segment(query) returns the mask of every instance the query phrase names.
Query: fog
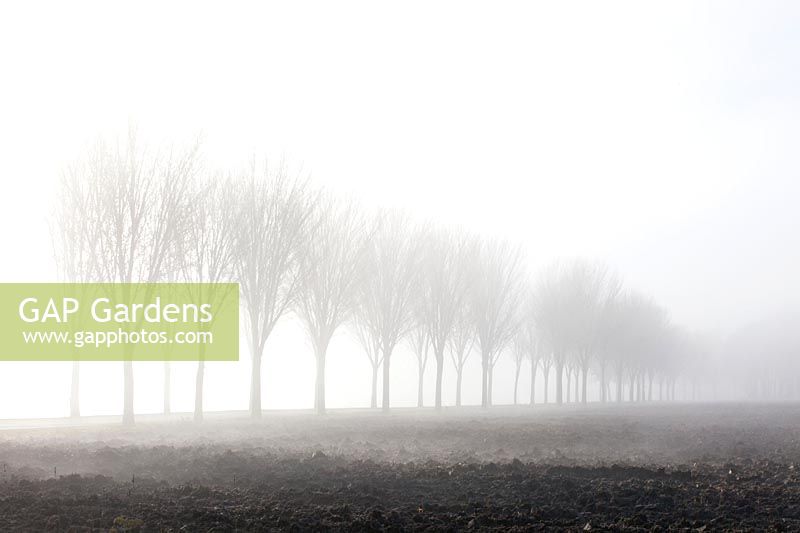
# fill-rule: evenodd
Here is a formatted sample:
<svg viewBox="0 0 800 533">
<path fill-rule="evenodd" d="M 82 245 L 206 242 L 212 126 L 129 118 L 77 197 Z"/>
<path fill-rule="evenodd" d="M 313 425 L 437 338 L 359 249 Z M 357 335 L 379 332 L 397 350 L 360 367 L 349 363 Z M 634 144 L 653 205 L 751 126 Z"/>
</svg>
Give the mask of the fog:
<svg viewBox="0 0 800 533">
<path fill-rule="evenodd" d="M 675 400 L 795 400 L 798 394 L 792 375 L 798 343 L 792 327 L 798 312 L 800 258 L 795 235 L 800 184 L 794 176 L 798 118 L 797 7 L 782 3 L 519 3 L 488 7 L 475 3 L 414 4 L 393 8 L 367 3 L 270 5 L 242 4 L 222 11 L 212 4 L 65 5 L 30 3 L 0 7 L 0 161 L 1 282 L 52 281 L 59 279 L 50 231 L 63 170 L 87 154 L 98 137 L 124 140 L 132 123 L 144 145 L 187 147 L 200 135 L 202 173 L 237 172 L 254 160 L 284 161 L 291 173 L 368 213 L 381 208 L 403 209 L 414 220 L 518 244 L 535 279 L 557 260 L 567 263 L 577 257 L 609 267 L 625 286 L 655 302 L 697 346 L 683 360 Z M 315 354 L 301 318 L 290 312 L 269 336 L 261 369 L 263 409 L 311 409 L 315 404 Z M 0 418 L 68 416 L 71 363 L 3 362 L 0 366 Z M 329 408 L 370 406 L 371 365 L 352 328 L 343 323 L 331 340 L 327 356 L 325 397 Z M 204 407 L 207 411 L 248 409 L 251 357 L 244 330 L 239 363 L 207 363 Z M 122 364 L 109 362 L 81 364 L 81 415 L 122 413 Z M 407 342 L 399 342 L 391 360 L 391 405 L 417 406 L 417 360 Z M 135 363 L 135 412 L 156 413 L 162 411 L 162 363 Z M 196 363 L 174 363 L 172 369 L 172 411 L 192 412 Z M 500 353 L 492 373 L 494 404 L 513 402 L 515 363 L 510 345 Z M 481 354 L 473 353 L 464 365 L 462 402 L 481 405 Z M 441 395 L 444 406 L 456 403 L 456 372 L 446 359 Z M 422 402 L 435 403 L 435 364 L 427 364 Z M 588 383 L 588 401 L 603 398 L 592 360 Z M 526 365 L 517 392 L 522 402 L 531 395 Z M 537 401 L 544 401 L 542 372 L 536 378 Z"/>
</svg>

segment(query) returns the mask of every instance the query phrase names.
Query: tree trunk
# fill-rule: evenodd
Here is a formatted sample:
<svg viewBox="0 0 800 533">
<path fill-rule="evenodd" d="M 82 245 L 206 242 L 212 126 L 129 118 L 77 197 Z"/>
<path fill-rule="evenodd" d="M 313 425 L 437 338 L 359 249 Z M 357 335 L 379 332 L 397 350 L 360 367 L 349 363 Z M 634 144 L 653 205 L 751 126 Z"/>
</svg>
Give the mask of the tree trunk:
<svg viewBox="0 0 800 533">
<path fill-rule="evenodd" d="M 563 377 L 563 363 L 557 361 L 556 366 L 556 401 L 557 405 L 561 405 L 563 401 L 562 389 Z"/>
<path fill-rule="evenodd" d="M 456 406 L 461 408 L 461 400 L 462 384 L 463 366 L 457 367 L 456 391 Z"/>
<path fill-rule="evenodd" d="M 135 421 L 134 418 L 134 390 L 133 369 L 131 360 L 126 360 L 123 364 L 124 396 L 123 417 L 122 421 L 124 425 L 133 425 Z"/>
<path fill-rule="evenodd" d="M 530 384 L 531 382 L 530 389 L 530 404 L 532 407 L 535 403 L 535 391 L 536 375 L 536 371 L 537 365 L 533 362 L 531 362 L 531 377 Z"/>
<path fill-rule="evenodd" d="M 605 365 L 601 363 L 600 382 L 600 400 L 602 404 L 606 403 L 607 399 L 606 383 L 605 374 Z"/>
<path fill-rule="evenodd" d="M 74 361 L 72 365 L 72 370 L 70 394 L 70 416 L 75 418 L 80 416 L 80 367 L 78 361 Z"/>
<path fill-rule="evenodd" d="M 489 387 L 488 380 L 488 361 L 489 357 L 487 353 L 482 352 L 481 356 L 482 366 L 482 379 L 481 402 L 481 406 L 484 408 L 488 407 L 489 403 L 488 394 L 489 394 L 488 387 Z"/>
<path fill-rule="evenodd" d="M 373 410 L 377 408 L 377 392 L 378 370 L 378 366 L 375 361 L 372 364 L 372 386 L 371 401 L 370 406 Z"/>
<path fill-rule="evenodd" d="M 390 370 L 391 350 L 384 347 L 383 366 L 383 378 L 382 401 L 382 407 L 383 411 L 388 412 L 390 408 Z"/>
<path fill-rule="evenodd" d="M 198 361 L 198 365 L 196 375 L 195 392 L 194 421 L 198 423 L 203 421 L 203 400 L 204 378 L 204 360 L 202 359 Z"/>
<path fill-rule="evenodd" d="M 630 378 L 629 402 L 633 402 L 634 400 L 635 384 L 635 376 L 632 374 Z"/>
<path fill-rule="evenodd" d="M 549 365 L 547 369 L 543 369 L 544 381 L 544 389 L 543 404 L 547 404 L 548 402 L 549 379 L 550 371 Z"/>
<path fill-rule="evenodd" d="M 588 365 L 585 365 L 582 371 L 582 380 L 583 378 L 582 387 L 582 391 L 581 389 L 582 394 L 581 401 L 584 405 L 587 404 L 587 385 Z"/>
<path fill-rule="evenodd" d="M 518 386 L 519 378 L 521 367 L 522 366 L 518 364 L 517 363 L 515 372 L 514 391 L 514 401 L 513 401 L 515 406 L 518 405 Z"/>
<path fill-rule="evenodd" d="M 418 400 L 417 404 L 418 408 L 423 408 L 423 391 L 424 373 L 424 369 L 422 365 L 423 364 L 419 364 L 418 369 Z"/>
<path fill-rule="evenodd" d="M 171 413 L 171 367 L 169 362 L 165 360 L 164 364 L 163 385 L 163 413 L 167 415 Z"/>
<path fill-rule="evenodd" d="M 648 396 L 647 400 L 652 402 L 653 396 L 653 378 L 652 374 L 650 374 L 649 379 Z"/>
<path fill-rule="evenodd" d="M 262 413 L 261 398 L 261 353 L 253 353 L 252 360 L 251 382 L 250 399 L 250 415 L 254 418 L 260 418 Z"/>
<path fill-rule="evenodd" d="M 490 408 L 493 404 L 493 367 L 494 365 L 490 363 L 488 367 L 487 384 L 487 399 L 488 405 Z"/>
<path fill-rule="evenodd" d="M 579 403 L 579 371 L 577 367 L 574 370 L 574 399 L 575 403 Z"/>
<path fill-rule="evenodd" d="M 250 346 L 252 354 L 251 384 L 250 395 L 250 414 L 252 418 L 260 418 L 262 414 L 261 393 L 261 362 L 263 349 L 259 343 L 258 330 L 258 322 L 255 315 L 251 314 L 250 318 L 251 326 L 250 328 L 251 332 Z"/>
<path fill-rule="evenodd" d="M 442 388 L 443 368 L 443 364 L 444 360 L 443 353 L 436 353 L 436 365 L 437 369 L 436 376 L 435 407 L 437 410 L 441 410 L 442 406 Z"/>
<path fill-rule="evenodd" d="M 571 399 L 571 393 L 572 389 L 571 384 L 571 371 L 568 367 L 566 370 L 566 403 L 570 403 Z"/>
<path fill-rule="evenodd" d="M 315 412 L 318 414 L 325 414 L 326 407 L 325 402 L 325 364 L 327 347 L 327 343 L 317 342 L 317 349 L 315 350 L 316 368 L 315 399 Z"/>
</svg>

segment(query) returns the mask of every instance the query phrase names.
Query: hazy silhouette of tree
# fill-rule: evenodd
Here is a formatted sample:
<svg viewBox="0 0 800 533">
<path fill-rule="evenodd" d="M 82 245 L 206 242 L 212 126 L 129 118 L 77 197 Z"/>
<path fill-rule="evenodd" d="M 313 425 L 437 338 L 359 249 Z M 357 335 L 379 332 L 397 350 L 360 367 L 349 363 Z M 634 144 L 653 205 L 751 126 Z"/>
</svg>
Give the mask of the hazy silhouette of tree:
<svg viewBox="0 0 800 533">
<path fill-rule="evenodd" d="M 244 322 L 252 358 L 252 365 L 249 410 L 252 417 L 261 417 L 261 363 L 266 342 L 278 321 L 287 313 L 295 302 L 301 285 L 301 255 L 312 230 L 315 196 L 304 181 L 288 178 L 286 165 L 282 163 L 273 168 L 268 165 L 262 170 L 258 170 L 254 161 L 249 172 L 236 181 L 236 215 L 233 237 L 233 263 L 235 279 L 239 282 L 244 315 Z"/>
<path fill-rule="evenodd" d="M 546 404 L 549 402 L 550 394 L 550 377 L 554 362 L 553 352 L 552 348 L 545 339 L 540 336 L 540 332 L 536 320 L 534 323 L 534 332 L 537 337 L 537 345 L 539 352 L 539 366 L 540 364 L 543 380 L 543 396 L 542 403 Z"/>
<path fill-rule="evenodd" d="M 411 220 L 405 212 L 383 210 L 377 214 L 372 234 L 366 245 L 363 272 L 357 286 L 356 315 L 361 337 L 365 337 L 362 342 L 368 352 L 372 351 L 370 358 L 373 371 L 373 407 L 376 407 L 377 367 L 381 363 L 383 367 L 382 408 L 387 411 L 390 406 L 390 370 L 392 353 L 399 342 L 410 332 L 414 325 L 414 294 L 420 262 L 421 243 L 415 234 Z"/>
<path fill-rule="evenodd" d="M 478 246 L 469 292 L 471 308 L 482 362 L 482 407 L 489 407 L 492 403 L 493 369 L 503 350 L 509 346 L 519 325 L 519 309 L 522 298 L 525 276 L 522 249 L 499 239 L 483 239 Z"/>
<path fill-rule="evenodd" d="M 465 302 L 456 312 L 452 333 L 448 340 L 448 352 L 456 374 L 456 406 L 460 407 L 462 404 L 462 392 L 463 372 L 464 366 L 474 347 L 476 342 L 476 332 L 471 310 L 469 306 L 469 302 Z M 460 265 L 459 268 L 470 268 L 470 265 Z"/>
<path fill-rule="evenodd" d="M 230 180 L 223 180 L 220 175 L 212 175 L 196 181 L 193 185 L 183 239 L 178 250 L 182 277 L 185 281 L 200 284 L 213 284 L 231 281 L 234 274 L 234 240 L 236 228 L 236 212 L 239 207 L 235 184 Z M 203 397 L 205 370 L 205 345 L 201 343 L 198 347 L 198 363 L 195 379 L 194 420 L 200 423 L 203 419 Z M 196 301 L 210 304 L 215 309 L 223 304 L 224 293 L 213 290 L 205 294 L 204 285 L 193 285 L 191 297 Z"/>
<path fill-rule="evenodd" d="M 301 259 L 302 270 L 301 288 L 297 302 L 297 312 L 305 327 L 313 347 L 316 364 L 315 411 L 320 414 L 325 413 L 325 370 L 327 350 L 330 342 L 337 329 L 350 318 L 355 309 L 358 297 L 358 285 L 362 282 L 365 270 L 367 251 L 372 238 L 371 231 L 365 228 L 365 221 L 354 203 L 340 201 L 326 195 L 317 205 L 310 233 L 302 246 Z"/>
<path fill-rule="evenodd" d="M 608 306 L 618 295 L 621 289 L 621 283 L 618 277 L 602 263 L 577 260 L 569 265 L 567 273 L 569 277 L 567 288 L 569 293 L 566 299 L 574 325 L 573 330 L 573 347 L 576 363 L 574 367 L 576 390 L 575 398 L 578 402 L 578 371 L 582 380 L 582 384 L 580 402 L 587 404 L 587 384 L 589 368 L 593 358 L 604 355 L 599 349 L 602 338 L 603 314 Z"/>
<path fill-rule="evenodd" d="M 415 317 L 415 322 L 407 337 L 408 343 L 417 360 L 418 379 L 417 390 L 417 407 L 423 407 L 424 403 L 423 393 L 424 391 L 424 374 L 428 361 L 430 350 L 429 331 L 424 322 L 420 322 L 419 317 Z"/>
<path fill-rule="evenodd" d="M 435 409 L 442 409 L 442 386 L 445 352 L 453 334 L 459 310 L 466 302 L 467 295 L 468 269 L 463 267 L 469 255 L 470 239 L 464 233 L 445 230 L 440 228 L 430 232 L 425 244 L 425 250 L 423 255 L 421 289 L 420 299 L 422 320 L 427 331 L 427 339 L 433 352 L 436 363 Z"/>
<path fill-rule="evenodd" d="M 619 279 L 609 272 L 606 266 L 580 259 L 553 263 L 542 272 L 536 285 L 535 306 L 534 314 L 538 335 L 552 350 L 556 374 L 556 402 L 560 404 L 564 401 L 563 379 L 566 371 L 567 382 L 566 401 L 569 401 L 573 374 L 575 381 L 575 400 L 579 401 L 578 394 L 579 378 L 584 377 L 580 401 L 585 403 L 589 368 L 593 357 L 598 354 L 602 334 L 599 329 L 603 326 L 601 318 L 607 302 L 616 296 L 620 289 Z"/>
<path fill-rule="evenodd" d="M 512 341 L 512 353 L 514 357 L 515 369 L 514 403 L 517 404 L 517 392 L 519 378 L 523 362 L 527 360 L 530 366 L 530 398 L 529 402 L 532 407 L 535 403 L 536 378 L 538 368 L 543 361 L 543 347 L 537 336 L 535 317 L 535 295 L 530 285 L 524 288 L 520 302 L 519 323 Z"/>
<path fill-rule="evenodd" d="M 185 200 L 188 187 L 197 169 L 199 144 L 195 143 L 184 149 L 169 149 L 152 151 L 138 144 L 135 128 L 130 127 L 125 143 L 98 142 L 87 159 L 91 168 L 87 169 L 87 187 L 93 191 L 88 194 L 97 201 L 100 231 L 97 255 L 98 279 L 107 282 L 129 283 L 162 281 L 169 261 L 169 254 L 179 236 L 182 218 L 185 214 Z M 133 372 L 131 348 L 126 344 L 127 355 L 123 365 L 123 424 L 134 424 Z"/>
<path fill-rule="evenodd" d="M 616 386 L 616 402 L 623 402 L 623 391 L 626 375 L 628 382 L 628 400 L 644 399 L 644 390 L 643 373 L 650 363 L 658 344 L 664 340 L 664 336 L 669 328 L 669 322 L 665 311 L 650 298 L 636 291 L 628 290 L 619 296 L 617 302 L 605 311 L 610 314 L 606 330 L 605 349 L 611 356 L 610 362 L 614 370 L 614 378 Z"/>
<path fill-rule="evenodd" d="M 360 343 L 370 363 L 372 374 L 371 385 L 370 408 L 377 409 L 377 402 L 378 371 L 381 367 L 382 361 L 382 353 L 380 349 L 379 342 L 380 337 L 375 332 L 371 330 L 372 325 L 365 321 L 360 320 L 357 318 L 353 320 L 352 329 L 354 331 L 356 340 Z"/>
<path fill-rule="evenodd" d="M 563 392 L 563 378 L 566 359 L 572 337 L 570 329 L 571 319 L 565 300 L 565 292 L 564 288 L 565 280 L 564 270 L 561 263 L 555 262 L 543 270 L 536 284 L 534 301 L 535 305 L 534 314 L 537 334 L 547 345 L 551 351 L 552 362 L 555 368 L 556 386 L 556 403 L 560 404 L 564 401 Z"/>
<path fill-rule="evenodd" d="M 611 381 L 612 377 L 609 373 L 618 355 L 616 351 L 619 347 L 616 340 L 621 334 L 620 329 L 625 327 L 624 307 L 625 303 L 625 294 L 622 292 L 607 300 L 600 314 L 596 342 L 597 356 L 595 360 L 595 373 L 599 381 L 600 395 L 599 399 L 602 404 L 610 400 L 608 386 Z"/>
<path fill-rule="evenodd" d="M 518 405 L 518 391 L 519 379 L 523 363 L 528 359 L 528 350 L 525 346 L 521 344 L 521 333 L 518 332 L 512 341 L 511 352 L 514 362 L 515 369 L 514 374 L 514 380 L 513 403 L 514 405 Z"/>
<path fill-rule="evenodd" d="M 97 263 L 100 259 L 99 252 L 102 217 L 98 186 L 94 186 L 100 177 L 92 174 L 102 170 L 89 155 L 87 158 L 81 159 L 70 165 L 62 172 L 56 204 L 49 225 L 56 263 L 60 279 L 66 282 L 83 283 L 98 281 L 99 269 Z M 76 360 L 72 363 L 70 394 L 70 417 L 80 417 L 80 363 Z"/>
</svg>

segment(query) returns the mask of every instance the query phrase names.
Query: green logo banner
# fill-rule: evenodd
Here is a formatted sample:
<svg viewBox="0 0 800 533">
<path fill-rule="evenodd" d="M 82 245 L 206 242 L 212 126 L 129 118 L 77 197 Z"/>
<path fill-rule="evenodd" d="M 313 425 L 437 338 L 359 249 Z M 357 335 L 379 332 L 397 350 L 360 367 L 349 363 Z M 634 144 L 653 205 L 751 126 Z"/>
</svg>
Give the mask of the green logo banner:
<svg viewBox="0 0 800 533">
<path fill-rule="evenodd" d="M 124 360 L 147 361 L 237 361 L 239 352 L 239 286 L 234 283 L 118 283 L 1 283 L 0 291 L 0 360 L 13 361 L 99 361 Z"/>
</svg>

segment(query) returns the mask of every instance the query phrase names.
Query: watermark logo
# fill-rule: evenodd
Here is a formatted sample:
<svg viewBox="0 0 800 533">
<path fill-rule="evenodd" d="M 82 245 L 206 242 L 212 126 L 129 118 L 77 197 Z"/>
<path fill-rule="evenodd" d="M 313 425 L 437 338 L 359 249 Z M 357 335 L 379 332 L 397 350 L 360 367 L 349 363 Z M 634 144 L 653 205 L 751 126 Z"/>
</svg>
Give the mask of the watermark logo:
<svg viewBox="0 0 800 533">
<path fill-rule="evenodd" d="M 234 283 L 35 283 L 14 284 L 0 284 L 0 360 L 33 361 L 81 360 L 92 361 L 126 360 L 149 361 L 237 361 L 239 351 L 239 286 Z"/>
</svg>

